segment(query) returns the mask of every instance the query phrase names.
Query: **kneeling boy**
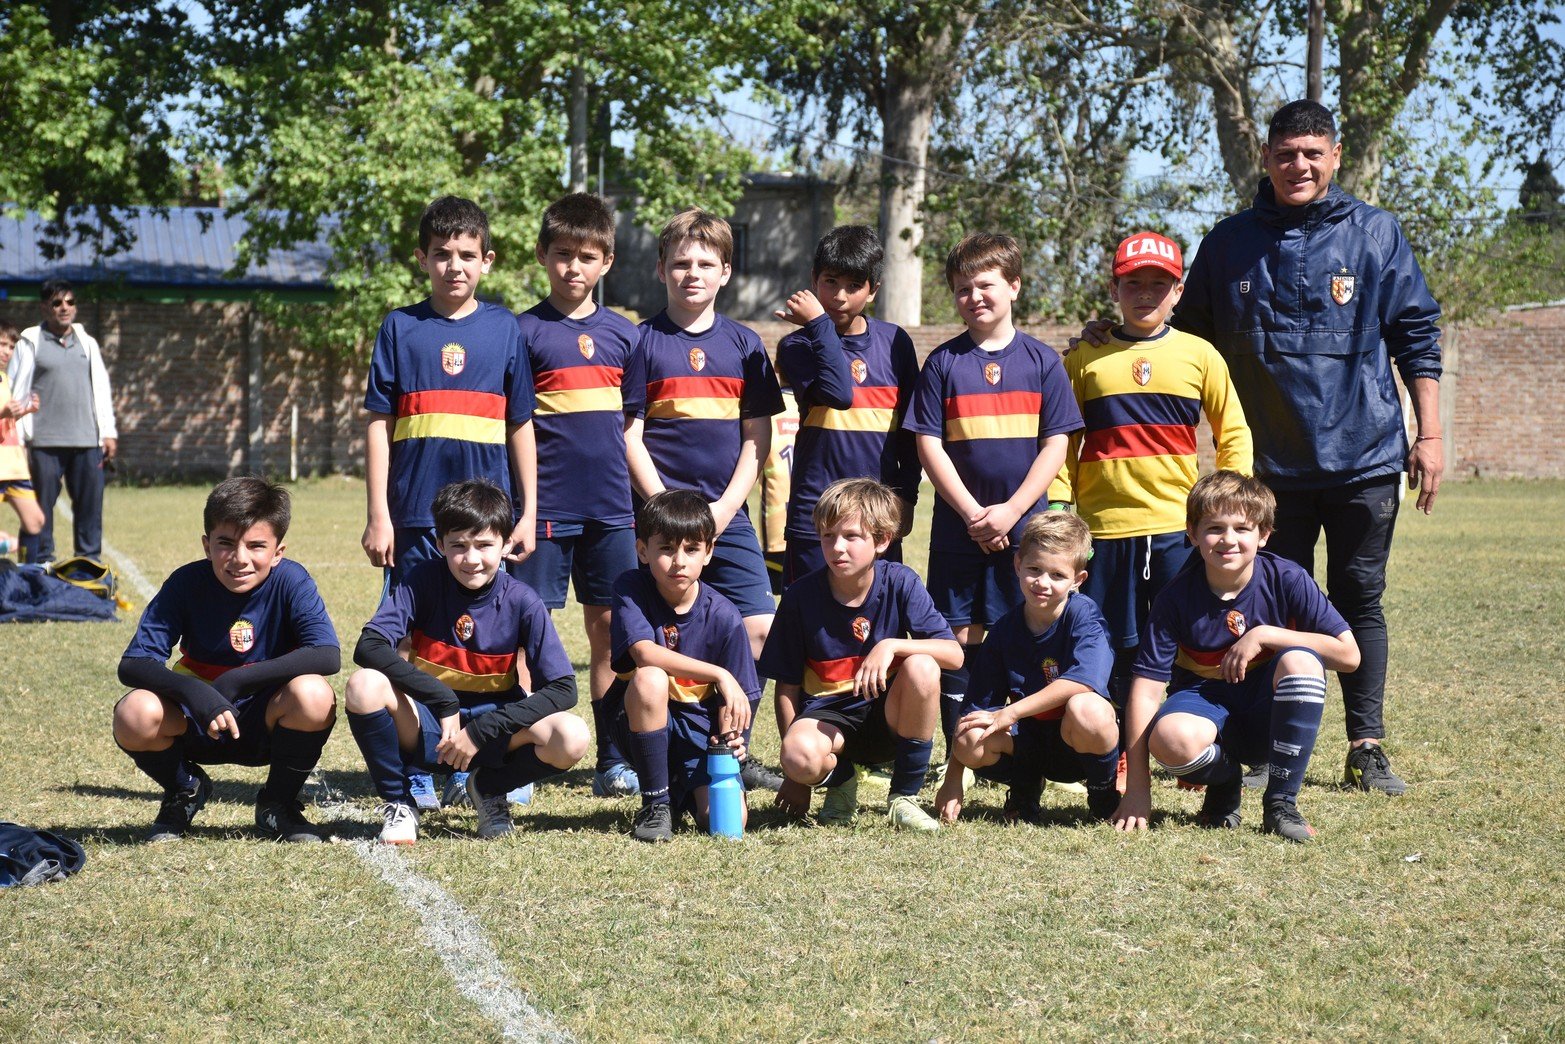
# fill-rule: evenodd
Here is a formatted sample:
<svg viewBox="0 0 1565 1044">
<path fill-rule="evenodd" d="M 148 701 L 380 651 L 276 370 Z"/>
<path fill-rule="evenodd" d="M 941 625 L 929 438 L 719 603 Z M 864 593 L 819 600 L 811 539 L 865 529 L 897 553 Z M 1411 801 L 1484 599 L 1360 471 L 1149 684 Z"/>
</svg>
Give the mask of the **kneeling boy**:
<svg viewBox="0 0 1565 1044">
<path fill-rule="evenodd" d="M 408 790 L 407 773 L 433 770 L 441 764 L 469 773 L 466 785 L 482 838 L 500 837 L 513 831 L 507 792 L 570 768 L 583 756 L 589 740 L 584 722 L 568 712 L 577 699 L 574 673 L 544 604 L 532 590 L 502 569 L 513 518 L 510 496 L 492 482 L 471 480 L 443 486 L 433 501 L 436 543 L 443 559 L 416 564 L 364 627 L 353 657 L 361 669 L 349 679 L 346 695 L 349 724 L 382 802 L 382 843 L 411 844 L 417 839 L 417 815 Z M 410 659 L 401 658 L 397 647 L 406 640 L 410 646 Z"/>
<path fill-rule="evenodd" d="M 984 640 L 964 712 L 955 729 L 951 764 L 936 800 L 943 821 L 955 822 L 962 806 L 964 767 L 1011 788 L 1006 807 L 1008 817 L 1035 823 L 1043 781 L 1086 782 L 1089 811 L 1095 819 L 1107 820 L 1117 807 L 1118 722 L 1106 692 L 1114 659 L 1101 613 L 1094 601 L 1079 592 L 1093 543 L 1086 523 L 1075 515 L 1055 511 L 1035 514 L 1024 527 L 1013 559 L 1024 602 L 1000 619 Z"/>
<path fill-rule="evenodd" d="M 1315 835 L 1296 807 L 1296 800 L 1320 726 L 1326 690 L 1325 669 L 1352 673 L 1361 657 L 1347 624 L 1305 571 L 1293 563 L 1262 551 L 1272 531 L 1277 501 L 1259 480 L 1220 470 L 1195 482 L 1186 505 L 1187 535 L 1200 554 L 1156 597 L 1137 659 L 1126 709 L 1125 733 L 1129 748 L 1127 790 L 1113 818 L 1118 830 L 1145 829 L 1150 812 L 1149 754 L 1174 776 L 1208 787 L 1198 821 L 1205 827 L 1233 829 L 1239 825 L 1242 788 L 1241 763 L 1269 763 L 1262 829 L 1299 843 Z M 1171 695 L 1158 706 L 1165 684 Z"/>
<path fill-rule="evenodd" d="M 704 829 L 707 820 L 709 780 L 704 769 L 708 745 L 723 742 L 744 758 L 744 742 L 760 692 L 744 620 L 736 607 L 699 578 L 714 553 L 716 523 L 705 497 L 693 490 L 666 490 L 648 499 L 636 515 L 636 553 L 647 568 L 627 570 L 615 583 L 611 628 L 612 662 L 618 676 L 604 700 L 625 706 L 615 723 L 623 749 L 629 751 L 640 782 L 642 807 L 633 824 L 632 836 L 647 843 L 671 839 L 674 819 L 689 809 Z"/>
<path fill-rule="evenodd" d="M 335 720 L 335 695 L 326 678 L 340 670 L 340 643 L 313 580 L 302 566 L 283 558 L 291 511 L 287 490 L 258 478 L 232 478 L 213 488 L 204 508 L 203 559 L 176 569 L 148 605 L 117 671 L 121 682 L 134 687 L 115 706 L 113 726 L 116 743 L 164 790 L 163 802 L 146 840 L 156 842 L 182 837 L 210 796 L 213 786 L 200 764 L 269 765 L 266 782 L 256 798 L 255 827 L 260 837 L 291 842 L 321 841 L 303 817 L 298 792 L 318 760 Z M 181 656 L 171 669 L 166 661 L 177 644 Z"/>
<path fill-rule="evenodd" d="M 824 783 L 830 788 L 821 812 L 823 822 L 848 822 L 857 810 L 855 765 L 893 761 L 888 815 L 894 827 L 934 831 L 939 825 L 915 802 L 927 771 L 938 714 L 940 671 L 958 668 L 963 653 L 915 572 L 902 564 L 877 560 L 900 531 L 901 505 L 895 493 L 876 481 L 861 478 L 836 481 L 821 496 L 812 514 L 827 565 L 801 578 L 785 592 L 757 668 L 776 681 L 776 713 L 782 737 L 782 765 L 788 781 L 778 793 L 778 805 L 799 816 L 809 812 L 809 788 Z"/>
</svg>

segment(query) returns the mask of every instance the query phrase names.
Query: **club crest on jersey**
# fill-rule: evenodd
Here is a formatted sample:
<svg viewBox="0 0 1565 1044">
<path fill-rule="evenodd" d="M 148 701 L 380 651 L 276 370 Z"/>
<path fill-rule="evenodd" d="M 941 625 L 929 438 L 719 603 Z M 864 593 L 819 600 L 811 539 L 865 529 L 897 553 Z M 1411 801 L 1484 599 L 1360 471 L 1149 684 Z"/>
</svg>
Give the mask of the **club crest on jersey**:
<svg viewBox="0 0 1565 1044">
<path fill-rule="evenodd" d="M 242 618 L 233 623 L 229 629 L 228 635 L 230 644 L 234 651 L 241 654 L 248 653 L 255 645 L 255 629 L 253 623 Z"/>
<path fill-rule="evenodd" d="M 678 626 L 674 624 L 669 624 L 662 627 L 662 632 L 666 648 L 675 652 L 678 648 L 680 635 Z"/>
<path fill-rule="evenodd" d="M 1356 287 L 1356 277 L 1344 268 L 1338 273 L 1331 276 L 1330 283 L 1330 293 L 1334 302 L 1340 306 L 1345 305 L 1353 298 Z"/>
<path fill-rule="evenodd" d="M 1235 637 L 1241 637 L 1247 629 L 1247 624 L 1244 615 L 1236 610 L 1231 610 L 1226 613 L 1225 621 L 1228 628 Z"/>
<path fill-rule="evenodd" d="M 697 346 L 690 349 L 688 355 L 689 364 L 694 371 L 702 371 L 706 365 L 707 357 L 703 348 Z"/>
<path fill-rule="evenodd" d="M 1051 683 L 1057 679 L 1061 673 L 1059 664 L 1054 658 L 1050 657 L 1044 659 L 1040 665 L 1045 684 Z"/>
<path fill-rule="evenodd" d="M 861 384 L 866 380 L 868 370 L 867 365 L 863 359 L 853 359 L 850 365 L 850 370 L 853 380 L 857 383 Z"/>
<path fill-rule="evenodd" d="M 455 376 L 461 373 L 465 367 L 466 351 L 461 344 L 453 342 L 445 345 L 441 348 L 441 367 L 448 375 Z"/>
<path fill-rule="evenodd" d="M 863 616 L 859 616 L 854 618 L 851 625 L 852 632 L 856 640 L 861 643 L 866 641 L 870 635 L 871 625 L 869 620 Z"/>
<path fill-rule="evenodd" d="M 475 623 L 470 615 L 464 614 L 456 620 L 454 627 L 455 634 L 460 640 L 465 642 L 471 640 L 475 632 Z"/>
<path fill-rule="evenodd" d="M 583 334 L 578 337 L 577 343 L 578 348 L 582 356 L 588 360 L 592 359 L 595 353 L 595 345 L 593 340 L 590 335 Z"/>
<path fill-rule="evenodd" d="M 1144 357 L 1139 357 L 1132 364 L 1132 376 L 1135 382 L 1139 386 L 1145 387 L 1150 381 L 1152 369 L 1150 361 Z"/>
<path fill-rule="evenodd" d="M 997 363 L 990 362 L 985 365 L 983 371 L 984 377 L 987 383 L 993 386 L 998 384 L 1001 378 L 1001 366 Z"/>
</svg>

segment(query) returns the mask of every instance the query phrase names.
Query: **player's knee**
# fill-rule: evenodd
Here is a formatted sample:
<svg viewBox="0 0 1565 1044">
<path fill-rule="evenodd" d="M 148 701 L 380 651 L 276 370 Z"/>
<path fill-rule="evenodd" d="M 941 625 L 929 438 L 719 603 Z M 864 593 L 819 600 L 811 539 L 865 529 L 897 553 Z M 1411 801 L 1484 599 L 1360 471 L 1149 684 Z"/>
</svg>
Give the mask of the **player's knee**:
<svg viewBox="0 0 1565 1044">
<path fill-rule="evenodd" d="M 147 690 L 137 689 L 126 693 L 115 706 L 113 717 L 113 731 L 116 742 L 121 746 L 131 750 L 141 749 L 143 744 L 158 739 L 165 712 L 162 701 L 153 693 Z"/>
<path fill-rule="evenodd" d="M 931 698 L 938 698 L 940 690 L 941 669 L 933 657 L 925 654 L 917 654 L 906 658 L 898 669 L 899 676 L 905 679 L 908 685 L 921 696 L 926 695 Z"/>
<path fill-rule="evenodd" d="M 284 714 L 300 723 L 324 727 L 332 721 L 335 713 L 336 697 L 331 686 L 324 677 L 317 675 L 306 675 L 293 679 L 284 690 Z"/>
<path fill-rule="evenodd" d="M 1163 765 L 1184 765 L 1196 759 L 1213 741 L 1212 729 L 1209 722 L 1191 715 L 1171 714 L 1157 720 L 1154 724 L 1148 739 L 1149 753 Z"/>
<path fill-rule="evenodd" d="M 364 668 L 354 673 L 349 679 L 345 688 L 344 704 L 350 714 L 368 714 L 380 710 L 389 710 L 392 704 L 393 692 L 387 677 L 380 672 L 369 668 Z"/>
<path fill-rule="evenodd" d="M 1291 648 L 1286 650 L 1278 657 L 1277 676 L 1279 678 L 1291 675 L 1305 675 L 1324 678 L 1325 674 L 1324 665 L 1320 657 L 1311 650 L 1300 648 Z"/>
<path fill-rule="evenodd" d="M 830 745 L 820 733 L 791 728 L 783 740 L 780 755 L 780 763 L 785 775 L 791 780 L 812 785 L 820 780 L 827 771 L 826 761 L 830 751 Z"/>
<path fill-rule="evenodd" d="M 669 674 L 659 667 L 645 666 L 636 670 L 626 692 L 627 703 L 633 702 L 646 709 L 665 703 L 669 698 Z"/>
<path fill-rule="evenodd" d="M 1061 733 L 1067 744 L 1079 753 L 1106 754 L 1118 743 L 1118 726 L 1112 705 L 1105 699 L 1093 691 L 1073 695 L 1067 703 L 1061 727 Z"/>
<path fill-rule="evenodd" d="M 952 742 L 952 757 L 966 767 L 975 768 L 994 760 L 992 753 L 987 748 L 986 740 L 977 738 L 977 730 L 969 730 L 957 735 Z"/>
<path fill-rule="evenodd" d="M 590 745 L 590 735 L 584 722 L 574 714 L 561 712 L 550 717 L 560 719 L 554 723 L 554 730 L 549 747 L 555 758 L 544 757 L 550 764 L 563 769 L 572 767 L 584 757 Z"/>
</svg>

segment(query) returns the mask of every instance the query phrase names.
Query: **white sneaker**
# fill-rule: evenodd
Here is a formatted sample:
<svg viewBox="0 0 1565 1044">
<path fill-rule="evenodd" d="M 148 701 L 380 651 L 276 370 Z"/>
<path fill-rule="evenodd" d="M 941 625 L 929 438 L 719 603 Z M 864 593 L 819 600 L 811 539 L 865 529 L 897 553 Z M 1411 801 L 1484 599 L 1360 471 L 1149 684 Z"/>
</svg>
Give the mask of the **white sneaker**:
<svg viewBox="0 0 1565 1044">
<path fill-rule="evenodd" d="M 379 810 L 385 821 L 378 839 L 383 844 L 412 845 L 416 842 L 418 817 L 413 806 L 401 803 L 389 802 L 382 805 Z"/>
<path fill-rule="evenodd" d="M 486 840 L 505 836 L 513 832 L 514 826 L 510 810 L 510 804 L 507 794 L 483 795 L 478 791 L 479 770 L 474 770 L 469 774 L 466 784 L 466 789 L 470 802 L 476 811 L 479 837 Z"/>
<path fill-rule="evenodd" d="M 900 830 L 911 830 L 917 832 L 939 832 L 939 823 L 919 806 L 914 798 L 900 795 L 891 797 L 888 808 L 888 819 L 893 827 Z"/>
</svg>

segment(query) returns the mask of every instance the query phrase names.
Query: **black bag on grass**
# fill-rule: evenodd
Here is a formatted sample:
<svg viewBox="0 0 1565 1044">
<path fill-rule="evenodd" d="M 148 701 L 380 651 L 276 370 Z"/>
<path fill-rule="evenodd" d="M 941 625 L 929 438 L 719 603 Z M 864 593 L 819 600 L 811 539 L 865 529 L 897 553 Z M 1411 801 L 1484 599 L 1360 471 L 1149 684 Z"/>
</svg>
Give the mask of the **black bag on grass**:
<svg viewBox="0 0 1565 1044">
<path fill-rule="evenodd" d="M 0 822 L 0 887 L 25 886 L 61 880 L 79 871 L 85 863 L 85 852 L 81 845 L 72 839 L 46 831 L 35 830 L 10 822 Z"/>
</svg>

